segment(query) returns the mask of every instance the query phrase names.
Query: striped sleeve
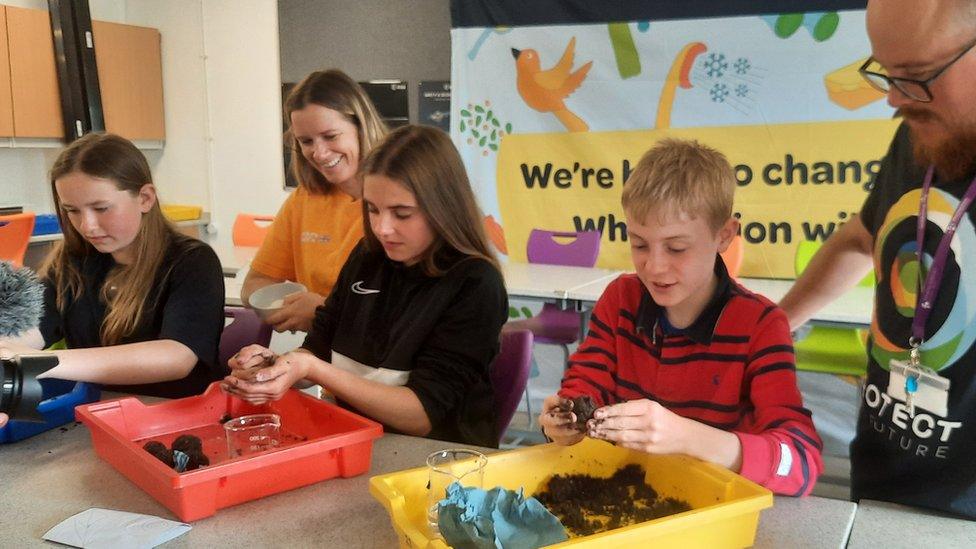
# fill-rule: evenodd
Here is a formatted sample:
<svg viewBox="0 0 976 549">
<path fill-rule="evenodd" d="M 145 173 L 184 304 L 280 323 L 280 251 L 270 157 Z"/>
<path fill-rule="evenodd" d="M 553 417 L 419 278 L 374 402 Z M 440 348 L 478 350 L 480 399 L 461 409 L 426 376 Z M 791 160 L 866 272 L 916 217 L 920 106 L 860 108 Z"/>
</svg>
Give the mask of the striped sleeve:
<svg viewBox="0 0 976 549">
<path fill-rule="evenodd" d="M 584 395 L 589 395 L 599 407 L 617 403 L 616 392 L 617 352 L 614 331 L 620 312 L 622 280 L 618 279 L 609 286 L 597 302 L 591 314 L 586 337 L 569 359 L 563 378 L 559 394 L 566 398 L 573 398 Z"/>
<path fill-rule="evenodd" d="M 803 405 L 796 379 L 794 353 L 786 315 L 776 307 L 760 321 L 750 344 L 750 354 L 746 368 L 746 380 L 749 400 L 754 408 L 753 421 L 750 428 L 735 431 L 742 444 L 742 463 L 741 474 L 778 494 L 794 496 L 804 496 L 810 493 L 823 467 L 821 455 L 822 443 L 814 427 L 811 414 Z"/>
</svg>

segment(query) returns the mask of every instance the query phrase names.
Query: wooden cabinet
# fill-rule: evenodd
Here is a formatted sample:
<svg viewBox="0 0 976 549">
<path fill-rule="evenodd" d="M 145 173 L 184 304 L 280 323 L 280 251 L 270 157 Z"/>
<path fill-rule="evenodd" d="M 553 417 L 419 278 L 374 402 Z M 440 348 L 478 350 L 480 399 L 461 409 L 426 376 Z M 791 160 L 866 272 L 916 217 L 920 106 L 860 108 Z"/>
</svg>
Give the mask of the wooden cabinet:
<svg viewBox="0 0 976 549">
<path fill-rule="evenodd" d="M 63 126 L 61 118 L 61 109 L 49 13 L 45 10 L 37 10 L 6 6 L 6 27 L 9 50 L 10 84 L 13 109 L 13 136 L 18 137 L 43 138 L 63 138 Z"/>
<path fill-rule="evenodd" d="M 6 26 L 6 10 L 5 6 L 0 6 L 0 137 L 8 137 L 13 136 L 13 112 L 10 77 L 10 72 L 8 42 Z"/>
<path fill-rule="evenodd" d="M 163 101 L 160 33 L 155 29 L 115 23 L 93 21 L 94 42 L 100 89 L 106 130 L 132 140 L 163 140 L 165 136 L 163 112 Z"/>
<path fill-rule="evenodd" d="M 49 11 L 0 5 L 0 137 L 37 138 L 63 138 L 64 133 L 61 111 L 61 103 Z M 161 54 L 161 36 L 156 29 L 93 20 L 93 38 L 106 131 L 119 134 L 131 140 L 148 141 L 161 141 L 165 139 L 163 108 Z"/>
</svg>

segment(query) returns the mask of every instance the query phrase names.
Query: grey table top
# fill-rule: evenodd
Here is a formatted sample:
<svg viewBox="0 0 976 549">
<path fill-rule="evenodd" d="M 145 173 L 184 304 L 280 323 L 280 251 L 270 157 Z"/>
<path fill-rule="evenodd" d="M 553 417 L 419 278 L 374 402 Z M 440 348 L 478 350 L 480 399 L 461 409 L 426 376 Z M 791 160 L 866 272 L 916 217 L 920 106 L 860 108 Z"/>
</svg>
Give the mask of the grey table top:
<svg viewBox="0 0 976 549">
<path fill-rule="evenodd" d="M 374 442 L 370 473 L 349 479 L 333 479 L 217 511 L 217 515 L 192 523 L 192 530 L 165 545 L 169 547 L 295 547 L 310 546 L 333 547 L 394 547 L 398 543 L 385 509 L 368 493 L 368 477 L 422 465 L 427 454 L 456 444 L 414 437 L 388 434 Z M 42 535 L 59 521 L 92 507 L 109 508 L 176 519 L 168 510 L 95 455 L 86 427 L 74 423 L 13 444 L 0 446 L 0 547 L 43 546 Z M 758 547 L 841 546 L 846 542 L 855 507 L 853 503 L 814 497 L 799 499 L 777 497 L 773 508 L 762 511 L 757 539 Z"/>
<path fill-rule="evenodd" d="M 846 546 L 851 527 L 854 521 L 857 505 L 849 501 L 816 497 L 798 498 L 776 497 L 773 507 L 762 512 L 755 542 L 757 548 L 777 548 L 788 547 L 796 549 L 807 548 L 842 548 Z"/>
<path fill-rule="evenodd" d="M 885 502 L 868 500 L 862 500 L 859 504 L 850 538 L 849 548 L 872 548 L 877 547 L 894 548 L 903 547 L 907 548 L 930 547 L 941 549 L 976 547 L 976 522 L 952 517 L 932 511 Z"/>
</svg>

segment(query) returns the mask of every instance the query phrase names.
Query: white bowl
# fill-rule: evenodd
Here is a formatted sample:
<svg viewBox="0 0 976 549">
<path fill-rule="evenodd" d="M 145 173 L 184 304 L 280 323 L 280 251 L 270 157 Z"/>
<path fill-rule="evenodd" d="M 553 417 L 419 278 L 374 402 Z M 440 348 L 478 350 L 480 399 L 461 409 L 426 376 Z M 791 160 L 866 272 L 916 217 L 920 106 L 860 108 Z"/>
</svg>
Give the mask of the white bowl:
<svg viewBox="0 0 976 549">
<path fill-rule="evenodd" d="M 305 292 L 307 289 L 304 285 L 294 282 L 287 281 L 266 286 L 254 292 L 250 297 L 249 301 L 250 305 L 264 322 L 267 317 L 281 309 L 283 305 L 283 299 L 288 295 L 298 292 Z"/>
</svg>

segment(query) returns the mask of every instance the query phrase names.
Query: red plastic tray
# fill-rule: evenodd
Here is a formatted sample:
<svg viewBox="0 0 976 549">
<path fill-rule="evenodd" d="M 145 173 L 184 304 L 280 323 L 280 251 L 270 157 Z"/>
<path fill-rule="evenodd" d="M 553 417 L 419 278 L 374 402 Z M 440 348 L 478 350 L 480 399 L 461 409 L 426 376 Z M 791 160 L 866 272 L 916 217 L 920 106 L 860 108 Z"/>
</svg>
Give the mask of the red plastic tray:
<svg viewBox="0 0 976 549">
<path fill-rule="evenodd" d="M 216 382 L 202 395 L 147 405 L 132 397 L 79 406 L 75 410 L 76 418 L 89 428 L 96 454 L 169 509 L 183 521 L 193 521 L 213 515 L 219 509 L 335 477 L 352 477 L 366 472 L 370 465 L 372 441 L 382 436 L 382 425 L 329 403 L 291 389 L 281 400 L 266 405 L 255 406 L 225 394 Z M 281 444 L 277 449 L 232 459 L 228 455 L 221 418 L 228 414 L 233 417 L 264 412 L 278 413 L 281 418 Z M 168 445 L 181 433 L 199 436 L 212 465 L 179 474 L 141 448 L 147 440 L 157 440 Z"/>
</svg>

